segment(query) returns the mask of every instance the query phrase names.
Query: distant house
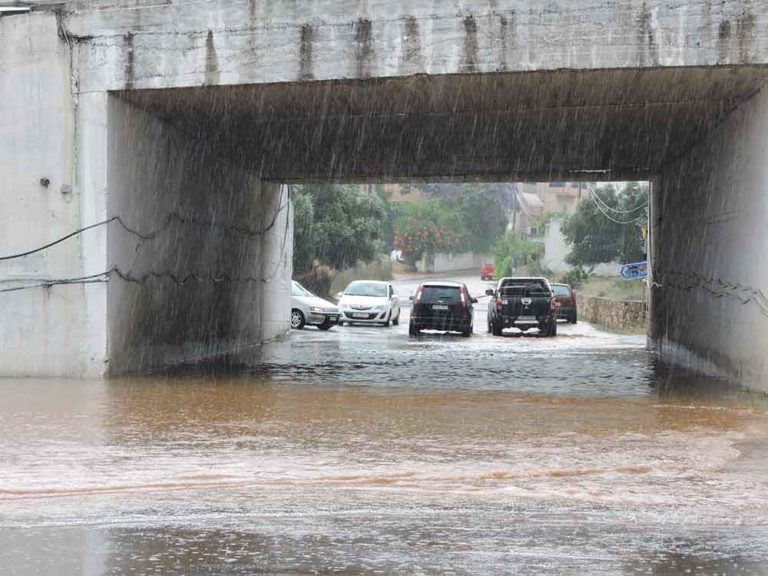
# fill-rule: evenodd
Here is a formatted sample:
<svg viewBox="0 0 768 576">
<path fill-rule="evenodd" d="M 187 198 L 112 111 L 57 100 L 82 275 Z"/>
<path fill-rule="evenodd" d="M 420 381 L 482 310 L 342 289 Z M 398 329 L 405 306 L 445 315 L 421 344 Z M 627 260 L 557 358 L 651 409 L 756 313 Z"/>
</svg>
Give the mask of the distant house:
<svg viewBox="0 0 768 576">
<path fill-rule="evenodd" d="M 523 183 L 522 188 L 524 192 L 537 195 L 543 204 L 543 209 L 542 214 L 546 214 L 556 212 L 568 214 L 574 213 L 578 204 L 582 198 L 585 198 L 588 191 L 588 183 L 584 182 L 575 182 L 553 181 L 554 182 Z"/>
</svg>

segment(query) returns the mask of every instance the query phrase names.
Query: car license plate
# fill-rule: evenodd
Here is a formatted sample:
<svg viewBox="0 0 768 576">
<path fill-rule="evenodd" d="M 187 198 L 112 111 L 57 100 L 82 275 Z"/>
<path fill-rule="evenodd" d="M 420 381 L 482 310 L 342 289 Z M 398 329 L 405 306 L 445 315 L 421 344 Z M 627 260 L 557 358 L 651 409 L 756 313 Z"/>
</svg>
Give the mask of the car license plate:
<svg viewBox="0 0 768 576">
<path fill-rule="evenodd" d="M 536 317 L 534 316 L 530 316 L 526 315 L 524 316 L 520 316 L 518 317 L 518 321 L 536 321 Z"/>
<path fill-rule="evenodd" d="M 432 308 L 434 310 L 448 310 L 450 306 L 446 305 L 442 305 L 436 304 L 437 305 L 433 305 Z"/>
<path fill-rule="evenodd" d="M 329 315 L 327 318 L 329 321 L 334 322 L 338 322 L 338 315 Z"/>
<path fill-rule="evenodd" d="M 508 305 L 509 303 L 509 301 L 507 300 L 502 300 L 502 305 Z"/>
<path fill-rule="evenodd" d="M 352 316 L 354 318 L 368 319 L 368 314 L 366 313 L 353 313 Z"/>
</svg>

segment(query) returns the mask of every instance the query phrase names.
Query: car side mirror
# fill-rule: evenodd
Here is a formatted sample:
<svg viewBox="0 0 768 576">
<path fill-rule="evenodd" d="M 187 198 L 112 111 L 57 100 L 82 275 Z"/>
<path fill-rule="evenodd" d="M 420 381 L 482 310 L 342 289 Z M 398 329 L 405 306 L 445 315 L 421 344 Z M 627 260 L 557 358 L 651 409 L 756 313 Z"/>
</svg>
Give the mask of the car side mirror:
<svg viewBox="0 0 768 576">
<path fill-rule="evenodd" d="M 416 298 L 412 295 L 410 295 L 409 298 L 409 300 L 413 301 Z"/>
<path fill-rule="evenodd" d="M 494 290 L 492 289 L 486 289 L 485 294 L 489 296 L 493 296 L 494 294 Z"/>
<path fill-rule="evenodd" d="M 474 297 L 471 297 L 470 299 L 471 303 L 475 304 L 478 303 L 478 299 Z"/>
</svg>

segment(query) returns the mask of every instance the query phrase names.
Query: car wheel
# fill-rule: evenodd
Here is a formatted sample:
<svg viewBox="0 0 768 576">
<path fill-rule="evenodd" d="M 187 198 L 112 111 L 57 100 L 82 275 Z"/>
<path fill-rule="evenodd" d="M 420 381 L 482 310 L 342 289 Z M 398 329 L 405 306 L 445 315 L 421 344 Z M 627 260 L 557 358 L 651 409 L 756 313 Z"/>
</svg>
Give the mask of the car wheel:
<svg viewBox="0 0 768 576">
<path fill-rule="evenodd" d="M 303 329 L 306 323 L 304 315 L 301 311 L 297 309 L 293 309 L 291 313 L 291 328 L 296 329 Z"/>
<path fill-rule="evenodd" d="M 575 324 L 577 323 L 577 313 L 575 312 L 571 315 L 570 319 L 570 323 Z"/>
<path fill-rule="evenodd" d="M 502 328 L 500 324 L 493 321 L 492 326 L 492 334 L 495 336 L 502 336 Z"/>
<path fill-rule="evenodd" d="M 419 328 L 412 323 L 409 323 L 409 336 L 413 337 L 418 336 L 419 332 Z"/>
<path fill-rule="evenodd" d="M 395 326 L 399 326 L 400 312 L 398 312 L 398 314 L 394 320 L 392 321 L 392 325 Z"/>
<path fill-rule="evenodd" d="M 462 330 L 462 337 L 470 337 L 472 334 L 473 328 L 471 324 L 465 328 L 467 329 Z"/>
<path fill-rule="evenodd" d="M 340 320 L 338 323 L 338 327 L 339 325 L 340 327 L 344 325 L 344 322 Z"/>
<path fill-rule="evenodd" d="M 333 323 L 327 320 L 317 326 L 321 330 L 329 330 L 333 325 Z"/>
</svg>

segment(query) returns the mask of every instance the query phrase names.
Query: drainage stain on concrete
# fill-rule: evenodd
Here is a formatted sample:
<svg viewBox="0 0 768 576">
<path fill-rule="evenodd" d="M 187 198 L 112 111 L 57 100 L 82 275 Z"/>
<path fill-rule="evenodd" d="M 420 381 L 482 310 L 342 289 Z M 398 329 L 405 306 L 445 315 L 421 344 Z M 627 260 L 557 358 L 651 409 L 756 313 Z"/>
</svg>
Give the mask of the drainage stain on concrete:
<svg viewBox="0 0 768 576">
<path fill-rule="evenodd" d="M 313 67 L 314 65 L 314 52 L 315 30 L 313 26 L 309 24 L 305 24 L 301 26 L 300 33 L 299 64 L 299 79 L 304 80 L 314 79 Z"/>
<path fill-rule="evenodd" d="M 517 28 L 516 15 L 513 13 L 508 16 L 504 15 L 499 15 L 499 26 L 500 30 L 499 34 L 498 51 L 498 69 L 501 71 L 507 71 L 509 67 L 508 60 L 508 55 L 515 50 L 517 40 L 516 36 L 517 32 Z"/>
<path fill-rule="evenodd" d="M 643 2 L 640 14 L 638 18 L 638 39 L 639 61 L 641 66 L 648 64 L 655 66 L 659 65 L 659 60 L 658 45 L 652 21 L 653 16 L 651 11 L 645 2 Z"/>
<path fill-rule="evenodd" d="M 718 27 L 718 64 L 728 63 L 730 60 L 729 53 L 729 49 L 731 41 L 732 31 L 731 22 L 728 20 L 723 20 Z"/>
<path fill-rule="evenodd" d="M 363 18 L 359 18 L 355 24 L 355 40 L 356 44 L 355 57 L 355 62 L 356 74 L 358 78 L 368 78 L 373 74 L 375 62 L 375 47 L 372 32 L 372 23 L 369 19 Z"/>
<path fill-rule="evenodd" d="M 423 72 L 425 70 L 420 29 L 417 19 L 413 16 L 405 16 L 404 21 L 403 53 L 401 64 L 401 73 Z"/>
<path fill-rule="evenodd" d="M 470 14 L 465 17 L 463 21 L 464 29 L 464 41 L 462 53 L 461 68 L 461 72 L 477 72 L 478 58 L 479 46 L 478 48 L 477 25 L 474 16 Z"/>
<path fill-rule="evenodd" d="M 736 24 L 736 32 L 739 48 L 739 58 L 742 63 L 748 63 L 752 61 L 750 52 L 756 39 L 756 19 L 754 14 L 748 11 L 744 11 L 737 19 Z"/>
<path fill-rule="evenodd" d="M 213 37 L 213 33 L 210 29 L 207 34 L 206 41 L 205 68 L 205 85 L 214 85 L 219 83 L 220 76 L 217 57 Z"/>
<path fill-rule="evenodd" d="M 132 89 L 134 86 L 135 74 L 134 70 L 135 66 L 134 43 L 134 34 L 131 32 L 127 32 L 123 37 L 123 51 L 124 73 L 124 79 L 125 89 Z"/>
</svg>

